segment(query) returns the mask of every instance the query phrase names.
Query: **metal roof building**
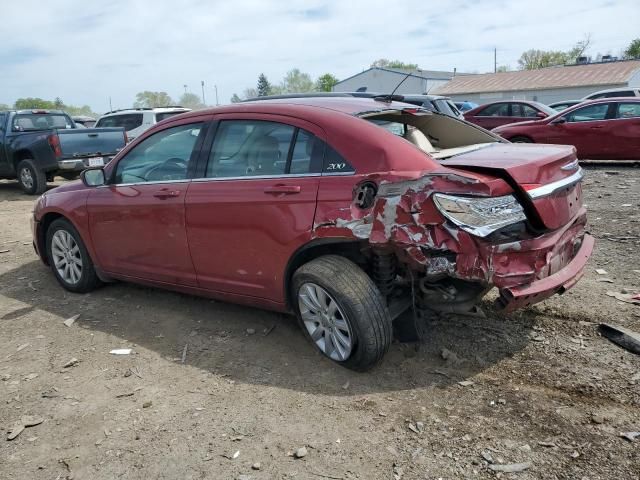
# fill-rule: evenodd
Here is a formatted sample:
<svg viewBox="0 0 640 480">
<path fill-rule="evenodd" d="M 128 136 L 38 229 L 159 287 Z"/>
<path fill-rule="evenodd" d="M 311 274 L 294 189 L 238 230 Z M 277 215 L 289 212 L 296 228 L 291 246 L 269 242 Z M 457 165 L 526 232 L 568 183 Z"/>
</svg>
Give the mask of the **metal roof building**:
<svg viewBox="0 0 640 480">
<path fill-rule="evenodd" d="M 631 60 L 627 61 L 614 61 L 542 68 L 542 69 L 471 75 L 457 76 L 447 83 L 439 86 L 430 93 L 448 96 L 461 101 L 467 100 L 480 104 L 502 100 L 532 100 L 541 102 L 546 104 L 564 100 L 579 99 L 596 91 L 612 88 L 625 87 L 640 87 L 640 60 Z"/>
<path fill-rule="evenodd" d="M 396 91 L 397 94 L 421 94 L 429 92 L 439 86 L 446 84 L 455 74 L 454 72 L 419 70 L 402 70 L 376 67 L 372 67 L 339 82 L 333 87 L 333 91 L 338 92 L 347 92 L 364 91 L 380 93 L 389 93 L 394 90 L 399 83 L 408 75 L 409 76 Z"/>
</svg>

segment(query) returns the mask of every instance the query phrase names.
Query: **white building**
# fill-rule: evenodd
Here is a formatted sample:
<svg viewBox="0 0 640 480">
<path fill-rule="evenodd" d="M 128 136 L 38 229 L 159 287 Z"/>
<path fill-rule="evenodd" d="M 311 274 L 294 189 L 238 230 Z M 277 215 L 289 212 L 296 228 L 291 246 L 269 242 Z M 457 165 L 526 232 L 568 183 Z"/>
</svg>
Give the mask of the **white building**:
<svg viewBox="0 0 640 480">
<path fill-rule="evenodd" d="M 419 94 L 430 93 L 437 87 L 445 84 L 454 77 L 455 72 L 451 72 L 420 70 L 401 70 L 376 67 L 373 67 L 340 81 L 333 87 L 333 91 L 338 92 L 348 92 L 363 91 L 379 93 L 391 93 L 399 83 L 406 79 L 395 93 L 399 94 Z"/>
</svg>

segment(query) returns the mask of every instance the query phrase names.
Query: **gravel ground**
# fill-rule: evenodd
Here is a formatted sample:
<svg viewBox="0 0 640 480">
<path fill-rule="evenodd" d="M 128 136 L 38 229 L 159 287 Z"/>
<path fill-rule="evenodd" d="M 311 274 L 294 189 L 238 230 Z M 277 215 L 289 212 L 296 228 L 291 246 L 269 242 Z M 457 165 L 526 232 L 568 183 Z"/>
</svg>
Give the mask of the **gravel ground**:
<svg viewBox="0 0 640 480">
<path fill-rule="evenodd" d="M 113 284 L 87 295 L 66 294 L 32 252 L 28 219 L 34 199 L 21 194 L 14 182 L 0 182 L 0 426 L 0 478 L 5 479 L 343 479 L 492 479 L 640 479 L 640 437 L 633 442 L 619 436 L 622 432 L 640 431 L 640 358 L 598 335 L 597 322 L 612 322 L 640 332 L 640 307 L 608 297 L 607 292 L 640 292 L 640 168 L 589 167 L 584 188 L 597 246 L 585 276 L 572 291 L 523 311 L 501 316 L 485 305 L 486 318 L 455 317 L 428 325 L 429 337 L 421 344 L 394 342 L 383 364 L 367 374 L 352 373 L 325 360 L 308 345 L 291 317 L 219 302 L 124 284 Z M 33 423 L 11 441 L 5 439 L 24 415 Z M 523 464 L 519 473 L 493 471 L 509 464 Z M 132 355 L 109 355 L 114 348 L 132 348 Z M 69 328 L 62 321 L 80 315 Z"/>
</svg>

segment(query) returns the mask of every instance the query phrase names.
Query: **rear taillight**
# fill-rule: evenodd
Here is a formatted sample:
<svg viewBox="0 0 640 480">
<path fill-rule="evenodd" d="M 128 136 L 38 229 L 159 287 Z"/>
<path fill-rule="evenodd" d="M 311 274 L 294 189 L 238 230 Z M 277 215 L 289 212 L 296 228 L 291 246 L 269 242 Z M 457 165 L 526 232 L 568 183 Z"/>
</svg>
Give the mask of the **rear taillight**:
<svg viewBox="0 0 640 480">
<path fill-rule="evenodd" d="M 53 151 L 56 158 L 60 158 L 62 155 L 62 153 L 59 138 L 57 134 L 51 134 L 53 135 L 49 135 L 47 139 L 49 144 Z"/>
</svg>

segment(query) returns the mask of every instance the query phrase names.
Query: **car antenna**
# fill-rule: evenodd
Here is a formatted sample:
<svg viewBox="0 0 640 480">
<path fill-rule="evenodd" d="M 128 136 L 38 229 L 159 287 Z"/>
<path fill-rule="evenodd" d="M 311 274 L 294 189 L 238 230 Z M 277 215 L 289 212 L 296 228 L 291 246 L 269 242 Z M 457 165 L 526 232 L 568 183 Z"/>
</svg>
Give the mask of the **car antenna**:
<svg viewBox="0 0 640 480">
<path fill-rule="evenodd" d="M 388 102 L 392 102 L 393 100 L 393 96 L 398 89 L 412 74 L 410 71 L 396 86 L 393 90 L 389 95 L 381 95 L 374 97 L 374 100 L 376 100 Z M 403 100 L 400 97 L 399 100 Z"/>
</svg>

